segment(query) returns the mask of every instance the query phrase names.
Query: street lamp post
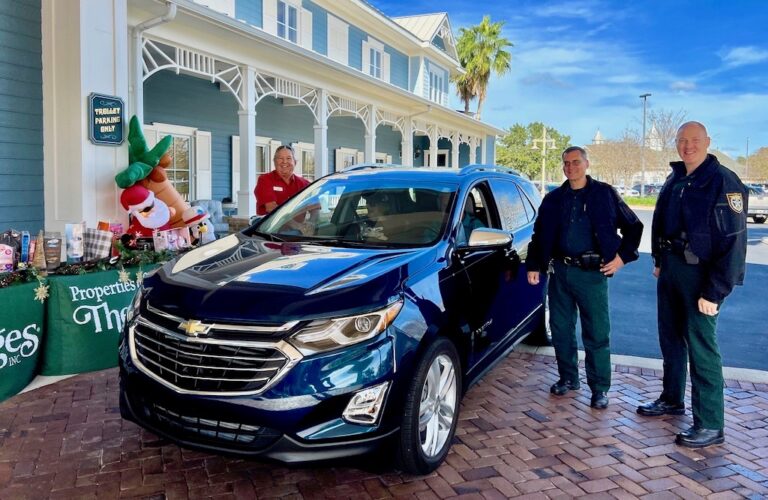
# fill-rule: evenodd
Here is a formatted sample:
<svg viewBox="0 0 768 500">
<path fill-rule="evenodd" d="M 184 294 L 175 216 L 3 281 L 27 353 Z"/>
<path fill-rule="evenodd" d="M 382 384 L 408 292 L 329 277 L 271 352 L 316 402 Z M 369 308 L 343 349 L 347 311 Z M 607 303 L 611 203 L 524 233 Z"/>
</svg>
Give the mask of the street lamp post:
<svg viewBox="0 0 768 500">
<path fill-rule="evenodd" d="M 643 101 L 643 115 L 642 132 L 641 155 L 641 185 L 640 195 L 641 197 L 645 195 L 645 152 L 644 154 L 646 143 L 646 106 L 647 98 L 652 95 L 650 93 L 646 93 L 639 96 Z"/>
<path fill-rule="evenodd" d="M 551 149 L 555 147 L 554 139 L 551 138 L 547 139 L 547 129 L 545 125 L 542 131 L 542 135 L 541 139 L 534 139 L 532 147 L 533 150 L 539 149 L 537 144 L 541 144 L 542 152 L 541 184 L 540 189 L 542 196 L 546 195 L 545 183 L 546 160 L 547 148 Z"/>
<path fill-rule="evenodd" d="M 745 168 L 745 172 L 744 181 L 747 182 L 749 178 L 749 137 L 747 137 L 746 142 L 746 147 Z"/>
</svg>

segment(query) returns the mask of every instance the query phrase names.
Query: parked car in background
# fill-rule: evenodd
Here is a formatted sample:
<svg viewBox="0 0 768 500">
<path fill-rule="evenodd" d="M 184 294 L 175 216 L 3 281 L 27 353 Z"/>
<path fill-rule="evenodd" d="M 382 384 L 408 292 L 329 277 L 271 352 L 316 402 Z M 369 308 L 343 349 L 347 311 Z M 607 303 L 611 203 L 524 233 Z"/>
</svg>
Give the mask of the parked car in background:
<svg viewBox="0 0 768 500">
<path fill-rule="evenodd" d="M 295 462 L 353 456 L 380 450 L 393 450 L 400 469 L 413 474 L 428 474 L 440 465 L 449 451 L 459 418 L 460 400 L 466 390 L 527 335 L 544 335 L 544 283 L 536 287 L 528 285 L 523 263 L 541 198 L 532 183 L 504 167 L 471 166 L 460 169 L 363 166 L 321 178 L 249 228 L 186 253 L 147 275 L 128 312 L 120 343 L 120 407 L 122 416 L 183 446 Z"/>
<path fill-rule="evenodd" d="M 640 189 L 644 187 L 639 184 L 635 184 L 632 188 L 639 193 L 643 193 L 646 196 L 657 196 L 662 186 L 655 184 L 645 184 L 644 189 Z"/>
<path fill-rule="evenodd" d="M 639 192 L 636 190 L 631 188 L 627 188 L 623 186 L 614 186 L 614 187 L 619 194 L 620 195 L 624 197 L 634 197 L 639 196 Z"/>
<path fill-rule="evenodd" d="M 748 199 L 747 216 L 752 218 L 755 223 L 762 224 L 768 219 L 768 195 L 762 189 L 752 185 L 747 185 L 748 193 Z"/>
</svg>

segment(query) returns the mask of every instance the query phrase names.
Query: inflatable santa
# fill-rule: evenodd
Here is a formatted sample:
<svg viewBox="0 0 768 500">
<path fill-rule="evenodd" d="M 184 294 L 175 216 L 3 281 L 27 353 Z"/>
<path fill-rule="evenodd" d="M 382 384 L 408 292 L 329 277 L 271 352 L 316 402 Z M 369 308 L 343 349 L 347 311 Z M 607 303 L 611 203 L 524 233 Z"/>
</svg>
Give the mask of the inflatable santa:
<svg viewBox="0 0 768 500">
<path fill-rule="evenodd" d="M 123 207 L 131 215 L 131 221 L 126 233 L 137 238 L 152 237 L 154 231 L 171 229 L 170 221 L 175 210 L 171 209 L 165 202 L 155 196 L 153 192 L 139 184 L 134 184 L 123 191 L 120 197 L 120 201 Z"/>
<path fill-rule="evenodd" d="M 129 164 L 127 168 L 116 175 L 115 180 L 119 188 L 128 189 L 134 185 L 140 185 L 153 192 L 156 198 L 172 209 L 169 221 L 171 227 L 178 228 L 186 227 L 181 214 L 190 207 L 167 176 L 166 169 L 172 162 L 172 158 L 168 151 L 173 142 L 173 136 L 167 135 L 150 149 L 148 145 L 137 117 L 133 116 L 130 121 L 128 138 L 129 148 Z"/>
</svg>

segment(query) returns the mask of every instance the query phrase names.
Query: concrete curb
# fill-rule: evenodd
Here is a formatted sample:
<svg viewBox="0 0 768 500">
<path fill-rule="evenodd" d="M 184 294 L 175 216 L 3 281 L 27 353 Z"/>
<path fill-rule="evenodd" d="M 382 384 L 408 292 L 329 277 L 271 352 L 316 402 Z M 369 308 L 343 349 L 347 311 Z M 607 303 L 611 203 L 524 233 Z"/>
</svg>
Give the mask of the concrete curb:
<svg viewBox="0 0 768 500">
<path fill-rule="evenodd" d="M 724 379 L 744 382 L 768 384 L 768 371 L 730 367 L 723 367 L 723 373 Z M 611 364 L 658 370 L 663 370 L 663 363 L 661 359 L 646 358 L 631 356 L 611 354 Z M 515 352 L 520 352 L 545 355 L 554 357 L 554 348 L 549 346 L 543 347 L 532 346 L 525 344 L 518 344 L 515 348 Z M 584 360 L 584 351 L 579 350 L 579 359 Z"/>
</svg>

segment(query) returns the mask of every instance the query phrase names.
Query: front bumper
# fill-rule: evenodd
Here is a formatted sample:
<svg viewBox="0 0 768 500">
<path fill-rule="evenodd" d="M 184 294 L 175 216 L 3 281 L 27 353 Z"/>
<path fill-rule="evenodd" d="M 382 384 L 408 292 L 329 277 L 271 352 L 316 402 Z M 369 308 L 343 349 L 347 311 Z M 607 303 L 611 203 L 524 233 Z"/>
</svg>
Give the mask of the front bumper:
<svg viewBox="0 0 768 500">
<path fill-rule="evenodd" d="M 384 336 L 374 342 L 303 359 L 286 374 L 280 382 L 259 396 L 224 396 L 183 394 L 160 383 L 139 370 L 133 362 L 126 346 L 121 344 L 120 357 L 121 414 L 126 418 L 157 434 L 183 446 L 221 453 L 266 457 L 286 462 L 333 459 L 372 452 L 397 431 L 398 418 L 393 418 L 388 410 L 394 397 L 398 400 L 393 343 L 390 337 Z M 340 417 L 352 395 L 361 390 L 385 382 L 391 383 L 380 419 L 373 426 L 348 423 Z"/>
</svg>

